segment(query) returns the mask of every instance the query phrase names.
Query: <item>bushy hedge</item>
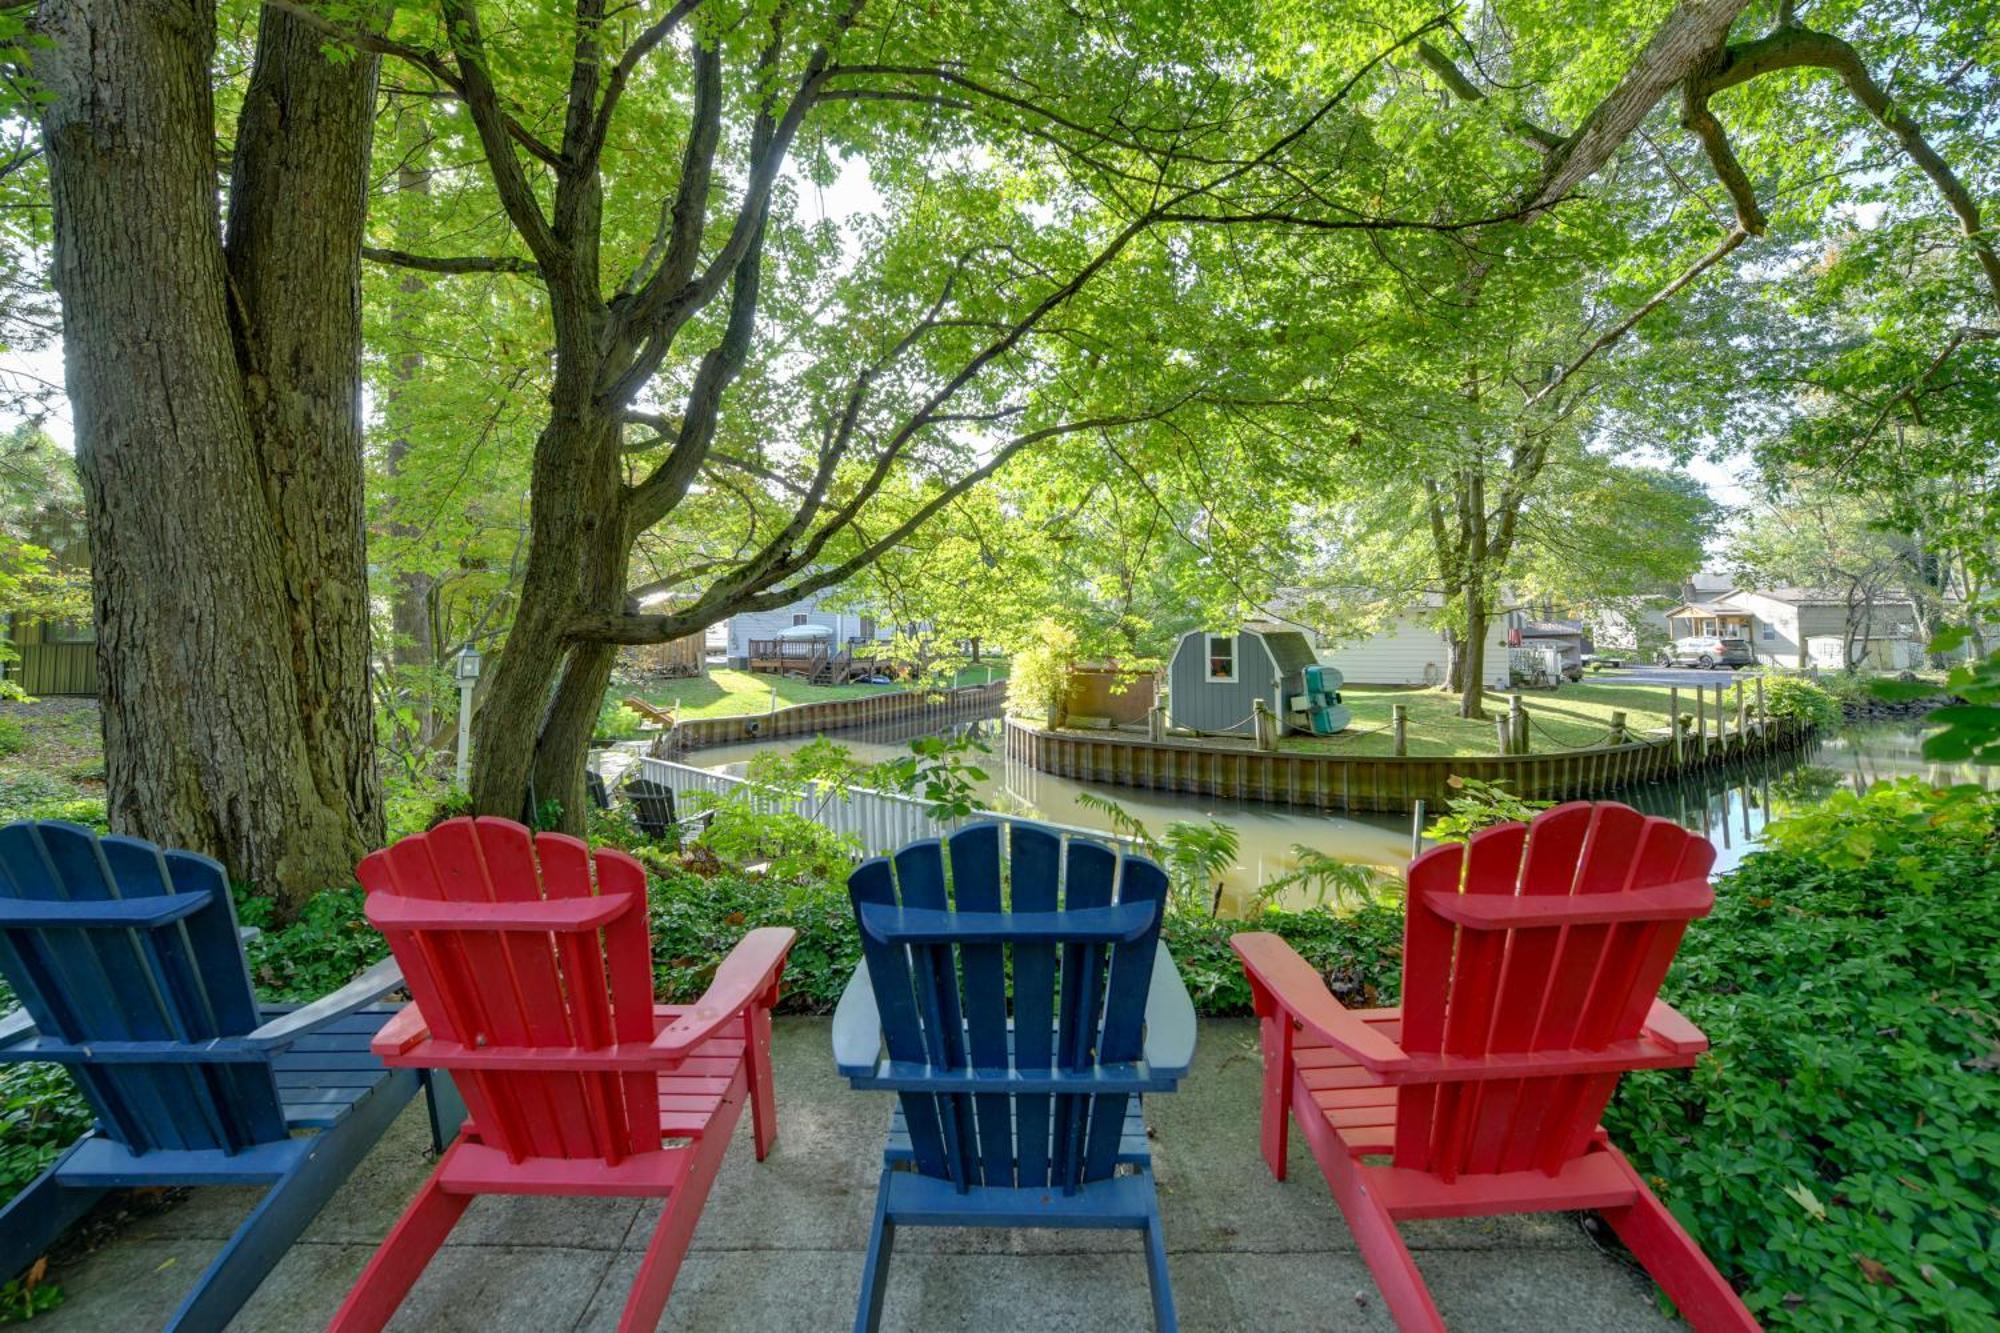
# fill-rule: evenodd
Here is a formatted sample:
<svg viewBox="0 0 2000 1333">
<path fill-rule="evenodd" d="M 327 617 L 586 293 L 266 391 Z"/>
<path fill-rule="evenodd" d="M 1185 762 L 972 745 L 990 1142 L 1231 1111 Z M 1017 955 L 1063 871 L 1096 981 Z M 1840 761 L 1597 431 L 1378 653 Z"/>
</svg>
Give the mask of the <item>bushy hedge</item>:
<svg viewBox="0 0 2000 1333">
<path fill-rule="evenodd" d="M 1841 697 L 1803 676 L 1771 673 L 1764 676 L 1765 707 L 1770 716 L 1791 719 L 1822 727 L 1836 726 L 1844 719 Z"/>
<path fill-rule="evenodd" d="M 2000 847 L 2000 799 L 1967 789 L 1940 795 L 1911 782 L 1860 796 L 1845 791 L 1775 829 L 1773 850 L 1752 855 L 1720 884 L 1715 914 L 1691 928 L 1663 994 L 1708 1034 L 1714 1046 L 1693 1070 L 1628 1075 L 1606 1123 L 1767 1325 L 1803 1328 L 1988 1328 L 2000 1323 Z"/>
<path fill-rule="evenodd" d="M 844 883 L 791 884 L 724 871 L 706 877 L 685 871 L 654 876 L 652 897 L 655 979 L 662 1000 L 685 1003 L 699 997 L 725 953 L 747 929 L 768 925 L 789 925 L 800 933 L 787 962 L 781 1012 L 830 1013 L 860 959 L 859 943 Z M 1285 936 L 1303 956 L 1331 980 L 1342 999 L 1356 1005 L 1394 1003 L 1400 970 L 1401 905 L 1383 902 L 1338 917 L 1330 911 L 1268 911 L 1252 922 L 1170 915 L 1163 933 L 1200 1012 L 1211 1015 L 1249 1014 L 1251 999 L 1239 963 L 1226 944 L 1231 933 L 1248 929 L 1270 930 Z"/>
</svg>

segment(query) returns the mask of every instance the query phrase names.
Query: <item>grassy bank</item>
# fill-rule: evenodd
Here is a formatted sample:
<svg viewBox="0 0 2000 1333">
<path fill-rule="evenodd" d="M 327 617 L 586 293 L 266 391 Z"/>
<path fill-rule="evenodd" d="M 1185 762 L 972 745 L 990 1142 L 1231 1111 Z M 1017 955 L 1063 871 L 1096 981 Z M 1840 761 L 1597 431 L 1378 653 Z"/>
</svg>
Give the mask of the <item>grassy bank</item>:
<svg viewBox="0 0 2000 1333">
<path fill-rule="evenodd" d="M 775 689 L 777 707 L 871 696 L 901 691 L 906 686 L 866 684 L 820 685 L 791 677 L 712 667 L 702 677 L 627 685 L 613 684 L 607 696 L 612 704 L 627 697 L 638 697 L 657 707 L 669 708 L 679 704 L 682 717 L 694 718 L 756 714 L 771 711 Z M 1004 662 L 962 667 L 955 676 L 956 685 L 975 685 L 1007 677 Z"/>
<path fill-rule="evenodd" d="M 1330 737 L 1286 737 L 1282 745 L 1289 750 L 1357 755 L 1390 755 L 1392 707 L 1400 702 L 1407 710 L 1408 753 L 1413 756 L 1463 756 L 1495 753 L 1496 737 L 1491 715 L 1505 713 L 1511 705 L 1507 694 L 1487 693 L 1488 721 L 1460 719 L 1457 696 L 1426 688 L 1342 687 L 1341 696 L 1354 715 L 1349 731 Z M 1588 684 L 1563 685 L 1559 690 L 1524 691 L 1524 705 L 1531 716 L 1530 741 L 1534 751 L 1583 748 L 1604 742 L 1614 712 L 1624 711 L 1628 728 L 1637 735 L 1665 731 L 1669 723 L 1669 690 L 1664 686 Z M 1681 711 L 1694 711 L 1692 691 L 1681 690 Z M 1714 683 L 1727 683 L 1729 678 L 1718 674 Z M 1734 692 L 1725 695 L 1733 711 Z"/>
</svg>

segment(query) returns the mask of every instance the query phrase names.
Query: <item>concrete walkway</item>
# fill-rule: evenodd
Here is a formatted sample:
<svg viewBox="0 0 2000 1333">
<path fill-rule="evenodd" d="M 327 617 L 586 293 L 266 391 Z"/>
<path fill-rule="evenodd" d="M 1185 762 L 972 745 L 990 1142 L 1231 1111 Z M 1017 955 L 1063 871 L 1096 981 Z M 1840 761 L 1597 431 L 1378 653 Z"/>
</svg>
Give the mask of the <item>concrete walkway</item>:
<svg viewBox="0 0 2000 1333">
<path fill-rule="evenodd" d="M 1258 1054 L 1251 1022 L 1206 1021 L 1194 1071 L 1178 1094 L 1148 1099 L 1175 1295 L 1188 1330 L 1390 1329 L 1391 1325 L 1316 1167 L 1295 1138 L 1289 1182 L 1274 1183 L 1257 1154 Z M 826 1020 L 780 1019 L 775 1032 L 780 1138 L 770 1161 L 754 1162 L 745 1115 L 682 1269 L 662 1326 L 690 1330 L 829 1330 L 852 1321 L 890 1098 L 851 1092 L 833 1073 Z M 486 1197 L 476 1200 L 391 1327 L 412 1330 L 613 1330 L 658 1208 L 625 1201 Z M 1019 1232 L 906 1229 L 898 1235 L 885 1327 L 929 1330 L 1124 1330 L 1150 1327 L 1145 1269 L 1137 1233 Z M 1410 1224 L 1404 1230 L 1454 1330 L 1534 1329 L 1541 1333 L 1669 1329 L 1644 1276 L 1597 1250 L 1568 1215 Z M 266 1282 L 232 1329 L 286 1331 L 321 1329 L 430 1166 L 422 1107 L 413 1105 Z M 35 1328 L 88 1330 L 157 1328 L 251 1205 L 252 1191 L 209 1189 L 134 1225 L 97 1252 L 52 1270 L 69 1299 Z"/>
</svg>

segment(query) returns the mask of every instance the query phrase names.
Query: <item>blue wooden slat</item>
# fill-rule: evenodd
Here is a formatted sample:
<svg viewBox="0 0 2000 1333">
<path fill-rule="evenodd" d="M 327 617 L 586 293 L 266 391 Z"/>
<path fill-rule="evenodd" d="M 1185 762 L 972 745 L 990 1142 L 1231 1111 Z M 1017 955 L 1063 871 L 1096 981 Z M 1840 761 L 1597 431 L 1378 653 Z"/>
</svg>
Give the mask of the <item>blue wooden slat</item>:
<svg viewBox="0 0 2000 1333">
<path fill-rule="evenodd" d="M 861 909 L 860 923 L 866 932 L 888 943 L 918 944 L 985 942 L 993 944 L 1020 942 L 1118 943 L 1136 939 L 1153 927 L 1156 915 L 1146 903 L 1053 912 L 1003 912 L 985 913 L 871 905 Z"/>
<path fill-rule="evenodd" d="M 907 949 L 872 940 L 863 934 L 861 943 L 880 1017 L 884 1045 L 892 1059 L 921 1063 L 927 1060 L 910 973 Z M 919 1169 L 941 1177 L 945 1171 L 945 1154 L 935 1098 L 928 1093 L 912 1093 L 901 1098 L 908 1120 Z M 858 912 L 863 903 L 895 903 L 895 886 L 889 861 L 878 858 L 863 863 L 849 877 L 850 896 Z"/>
<path fill-rule="evenodd" d="M 1142 937 L 1113 946 L 1109 967 L 1103 1021 L 1096 1058 L 1108 1064 L 1134 1061 L 1142 1056 L 1146 1008 L 1167 890 L 1166 876 L 1157 866 L 1135 857 L 1122 862 L 1118 889 L 1120 905 L 1151 911 L 1151 927 Z M 1127 1098 L 1120 1093 L 1101 1097 L 1091 1111 L 1081 1177 L 1086 1181 L 1108 1178 L 1114 1171 Z"/>
<path fill-rule="evenodd" d="M 1056 950 L 1052 944 L 1019 943 L 1010 948 L 1013 967 L 1016 1068 L 1024 1072 L 1052 1070 L 1055 1014 Z M 1015 825 L 1009 830 L 1009 907 L 1016 912 L 1053 912 L 1060 901 L 1061 841 L 1052 831 Z M 1044 1187 L 1050 1182 L 1051 1098 L 1045 1094 L 1026 1094 L 1015 1097 L 1015 1129 L 1018 1185 L 1025 1188 Z"/>
<path fill-rule="evenodd" d="M 1062 980 L 1056 1056 L 1059 1069 L 1081 1071 L 1094 1065 L 1105 948 L 1093 943 L 1067 943 L 1062 948 Z M 1067 850 L 1064 897 L 1065 912 L 1108 906 L 1113 896 L 1116 855 L 1102 845 L 1073 839 Z M 1081 1180 L 1081 1158 L 1090 1103 L 1086 1097 L 1063 1095 L 1056 1099 L 1053 1136 L 1053 1180 L 1069 1191 Z"/>
<path fill-rule="evenodd" d="M 979 1070 L 1001 1070 L 1009 1067 L 1005 949 L 1003 943 L 962 943 L 963 993 L 970 1063 Z M 1001 911 L 1000 828 L 989 822 L 963 829 L 949 839 L 955 917 L 997 916 Z M 1011 1186 L 1014 1182 L 1014 1150 L 1011 1100 L 1002 1094 L 976 1097 L 974 1105 L 979 1135 L 981 1176 L 988 1185 Z"/>
<path fill-rule="evenodd" d="M 909 950 L 929 1058 L 934 1067 L 955 1070 L 965 1064 L 965 1041 L 954 946 L 943 940 L 912 945 Z M 948 908 L 941 843 L 933 838 L 906 845 L 893 856 L 900 901 L 903 907 L 943 913 Z M 980 1181 L 972 1103 L 965 1097 L 940 1097 L 937 1102 L 949 1175 L 962 1188 Z"/>
<path fill-rule="evenodd" d="M 115 987 L 87 930 L 42 928 L 8 933 L 14 952 L 25 964 L 21 977 L 9 977 L 17 993 L 36 990 L 42 1006 L 37 1022 L 44 1036 L 78 1044 L 95 1040 L 144 1040 L 156 1034 L 145 1023 L 128 1022 L 122 1006 L 126 988 Z M 78 1079 L 109 1134 L 137 1149 L 189 1147 L 156 1078 L 144 1070 L 113 1071 L 97 1066 L 83 1066 Z M 69 895 L 68 879 L 55 862 L 50 836 L 73 857 L 74 839 L 65 835 L 89 832 L 70 824 L 20 822 L 0 828 L 0 867 L 4 867 L 4 892 L 17 899 L 67 902 Z M 101 881 L 92 896 L 105 897 Z"/>
<path fill-rule="evenodd" d="M 143 898 L 127 901 L 69 901 L 11 900 L 0 903 L 0 928 L 51 928 L 156 929 L 176 922 L 207 905 L 208 894 L 173 898 Z"/>
</svg>

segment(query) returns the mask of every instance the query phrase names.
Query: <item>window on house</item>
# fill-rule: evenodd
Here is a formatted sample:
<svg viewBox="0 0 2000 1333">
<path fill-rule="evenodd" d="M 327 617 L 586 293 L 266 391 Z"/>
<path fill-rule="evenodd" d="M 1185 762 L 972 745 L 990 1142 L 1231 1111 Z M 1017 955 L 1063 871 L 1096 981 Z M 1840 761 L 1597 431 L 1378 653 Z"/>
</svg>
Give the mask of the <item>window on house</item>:
<svg viewBox="0 0 2000 1333">
<path fill-rule="evenodd" d="M 865 641 L 872 641 L 876 636 L 876 630 L 875 623 L 872 617 L 864 615 L 859 617 L 859 624 L 858 637 Z"/>
<path fill-rule="evenodd" d="M 1208 679 L 1212 681 L 1234 681 L 1236 677 L 1235 640 L 1233 636 L 1208 636 Z"/>
<path fill-rule="evenodd" d="M 1760 628 L 1760 636 L 1763 641 L 1773 641 L 1777 639 L 1776 627 L 1769 623 L 1763 623 Z"/>
<path fill-rule="evenodd" d="M 808 615 L 803 613 L 794 613 L 792 619 L 792 626 L 803 626 L 808 624 Z"/>
</svg>

